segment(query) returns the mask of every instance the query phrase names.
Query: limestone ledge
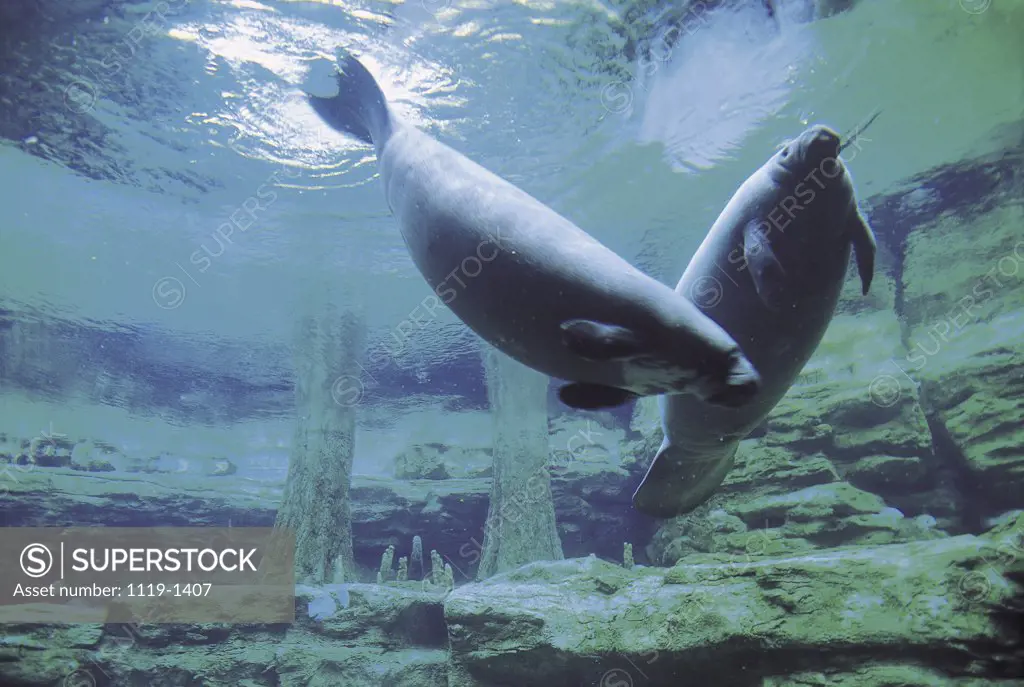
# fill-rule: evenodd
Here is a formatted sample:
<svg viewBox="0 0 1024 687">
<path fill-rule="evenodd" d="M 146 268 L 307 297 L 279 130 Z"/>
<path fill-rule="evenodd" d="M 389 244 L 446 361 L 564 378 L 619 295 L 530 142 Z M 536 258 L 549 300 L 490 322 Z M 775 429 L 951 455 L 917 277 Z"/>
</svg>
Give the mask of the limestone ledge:
<svg viewBox="0 0 1024 687">
<path fill-rule="evenodd" d="M 1024 391 L 1024 315 L 1016 312 L 976 326 L 955 339 L 951 339 L 917 372 L 911 373 L 928 403 L 931 418 L 947 440 L 977 501 L 985 506 L 986 511 L 1020 507 L 1024 500 Z"/>
<path fill-rule="evenodd" d="M 787 556 L 690 556 L 669 570 L 640 568 L 630 571 L 596 559 L 533 564 L 480 583 L 459 588 L 445 600 L 445 614 L 451 642 L 452 668 L 450 687 L 540 684 L 595 684 L 611 671 L 638 684 L 678 685 L 681 675 L 700 675 L 700 684 L 749 686 L 793 684 L 786 675 L 821 676 L 815 684 L 844 684 L 885 685 L 885 673 L 908 675 L 905 685 L 1013 684 L 1009 678 L 1024 676 L 1024 653 L 1020 648 L 1024 517 L 997 538 L 965 536 L 925 542 L 844 548 Z M 849 675 L 875 676 L 855 683 Z"/>
<path fill-rule="evenodd" d="M 296 622 L 291 625 L 156 624 L 78 625 L 67 626 L 9 625 L 0 648 L 0 684 L 24 687 L 59 685 L 174 685 L 201 684 L 207 687 L 306 687 L 310 685 L 339 685 L 393 687 L 432 687 L 445 684 L 448 656 L 443 611 L 444 592 L 410 585 L 400 587 L 393 585 L 352 584 L 325 588 L 296 588 Z M 330 598 L 331 610 L 324 611 L 323 599 Z"/>
<path fill-rule="evenodd" d="M 272 526 L 282 494 L 282 487 L 231 475 L 212 478 L 193 475 L 106 472 L 94 473 L 64 468 L 0 464 L 0 510 L 7 526 Z M 390 543 L 403 550 L 416 534 L 423 537 L 425 549 L 437 549 L 464 576 L 470 576 L 482 542 L 490 491 L 490 478 L 403 481 L 387 478 L 355 475 L 351 490 L 354 546 L 357 562 L 368 570 L 376 570 L 382 553 Z M 630 507 L 629 475 L 623 470 L 580 463 L 553 470 L 552 485 L 563 548 L 569 556 L 593 553 L 611 558 L 620 557 L 624 540 L 641 541 L 644 530 L 630 519 L 637 517 Z"/>
<path fill-rule="evenodd" d="M 1024 208 L 1018 186 L 1001 204 L 984 213 L 966 217 L 956 213 L 943 214 L 908 236 L 903 277 L 906 350 L 897 361 L 906 375 L 893 374 L 900 383 L 900 394 L 914 393 L 919 388 L 931 420 L 947 445 L 944 449 L 958 465 L 960 477 L 984 516 L 1003 509 L 1020 507 L 1024 494 L 1024 359 L 1024 239 Z"/>
<path fill-rule="evenodd" d="M 883 546 L 855 546 L 792 555 L 693 555 L 670 569 L 625 568 L 593 557 L 535 563 L 447 593 L 418 583 L 356 584 L 297 588 L 294 625 L 146 625 L 8 626 L 0 648 L 0 683 L 28 687 L 58 684 L 202 684 L 206 687 L 302 687 L 343 684 L 349 687 L 499 687 L 517 685 L 586 685 L 635 684 L 675 687 L 684 675 L 699 676 L 699 684 L 756 687 L 807 685 L 838 687 L 971 687 L 1016 685 L 1024 673 L 1021 636 L 1024 600 L 1024 515 L 1006 519 L 989 534 Z"/>
</svg>

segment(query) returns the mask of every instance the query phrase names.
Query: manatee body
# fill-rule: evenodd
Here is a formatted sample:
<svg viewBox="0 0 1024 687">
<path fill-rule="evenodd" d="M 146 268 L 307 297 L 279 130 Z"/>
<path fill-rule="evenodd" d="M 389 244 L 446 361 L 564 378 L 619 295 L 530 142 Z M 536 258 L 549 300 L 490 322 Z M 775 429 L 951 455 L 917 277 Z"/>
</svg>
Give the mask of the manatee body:
<svg viewBox="0 0 1024 687">
<path fill-rule="evenodd" d="M 338 55 L 338 95 L 329 98 L 307 95 L 313 108 L 327 124 L 375 146 L 388 204 L 397 219 L 413 261 L 436 295 L 470 328 L 489 343 L 529 367 L 568 382 L 558 392 L 564 404 L 585 410 L 616 406 L 638 396 L 685 393 L 699 396 L 711 404 L 737 406 L 749 400 L 759 385 L 758 376 L 735 341 L 688 300 L 637 269 L 559 214 L 508 182 L 393 115 L 373 76 L 352 55 Z"/>
<path fill-rule="evenodd" d="M 707 500 L 730 471 L 739 442 L 761 423 L 793 383 L 820 342 L 836 308 L 853 249 L 863 292 L 866 296 L 873 276 L 876 245 L 873 233 L 857 207 L 852 182 L 840 157 L 840 137 L 829 128 L 813 125 L 783 147 L 738 188 L 689 263 L 675 291 L 695 302 L 738 342 L 763 380 L 752 401 L 737 408 L 715 407 L 693 396 L 663 396 L 659 399 L 664 440 L 632 502 L 643 513 L 664 518 L 686 513 Z"/>
</svg>

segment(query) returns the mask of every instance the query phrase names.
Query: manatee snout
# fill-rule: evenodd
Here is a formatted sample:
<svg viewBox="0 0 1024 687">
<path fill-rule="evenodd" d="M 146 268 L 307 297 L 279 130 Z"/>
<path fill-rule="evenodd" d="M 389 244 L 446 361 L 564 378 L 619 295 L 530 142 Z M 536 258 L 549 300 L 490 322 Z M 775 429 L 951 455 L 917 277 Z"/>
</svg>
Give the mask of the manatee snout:
<svg viewBox="0 0 1024 687">
<path fill-rule="evenodd" d="M 703 400 L 710 404 L 732 408 L 738 408 L 751 401 L 761 387 L 761 378 L 759 374 L 750 362 L 740 351 L 736 350 L 730 354 L 726 368 L 725 374 L 705 385 Z"/>
<path fill-rule="evenodd" d="M 808 130 L 804 144 L 805 148 L 804 161 L 810 164 L 816 164 L 821 161 L 829 158 L 834 159 L 838 157 L 841 147 L 841 139 L 838 133 L 826 126 L 816 126 Z"/>
</svg>

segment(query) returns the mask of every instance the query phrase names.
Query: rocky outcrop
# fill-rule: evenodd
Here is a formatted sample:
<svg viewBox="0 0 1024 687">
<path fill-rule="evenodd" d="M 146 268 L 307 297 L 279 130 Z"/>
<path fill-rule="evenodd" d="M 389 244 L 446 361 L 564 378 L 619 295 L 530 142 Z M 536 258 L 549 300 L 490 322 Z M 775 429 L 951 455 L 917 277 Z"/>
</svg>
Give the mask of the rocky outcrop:
<svg viewBox="0 0 1024 687">
<path fill-rule="evenodd" d="M 444 604 L 451 643 L 452 672 L 448 684 L 457 687 L 538 684 L 598 684 L 614 675 L 623 684 L 677 685 L 683 675 L 700 675 L 700 683 L 745 686 L 805 684 L 891 684 L 886 676 L 904 677 L 908 685 L 1014 684 L 1024 673 L 1020 643 L 1022 550 L 1013 547 L 1014 538 L 1007 532 L 1001 540 L 967 535 L 935 541 L 875 547 L 849 547 L 806 555 L 778 557 L 751 555 L 740 561 L 714 556 L 693 557 L 668 570 L 639 569 L 631 571 L 594 559 L 539 563 L 455 591 Z"/>
<path fill-rule="evenodd" d="M 204 474 L 85 472 L 66 467 L 58 468 L 0 462 L 0 508 L 7 526 L 272 526 L 281 496 L 281 485 L 270 485 L 227 474 L 211 479 Z M 405 552 L 414 536 L 421 535 L 428 549 L 436 549 L 452 564 L 459 581 L 473 578 L 488 505 L 490 479 L 400 480 L 355 475 L 352 487 L 353 530 L 356 561 L 371 580 L 383 550 L 392 544 Z M 623 470 L 580 462 L 555 469 L 552 482 L 559 532 L 567 555 L 578 556 L 592 553 L 611 558 L 621 557 L 623 541 L 642 542 L 649 535 L 630 510 L 629 474 Z M 638 560 L 647 560 L 639 549 Z"/>
<path fill-rule="evenodd" d="M 935 458 L 932 436 L 917 393 L 906 393 L 893 398 L 886 395 L 887 388 L 877 382 L 878 372 L 902 351 L 900 324 L 895 312 L 896 284 L 886 272 L 887 256 L 883 255 L 868 297 L 861 296 L 856 280 L 848 279 L 836 314 L 818 348 L 794 386 L 770 414 L 763 439 L 764 446 L 773 446 L 805 455 L 821 454 L 831 462 L 840 477 L 857 487 L 882 496 L 886 502 L 912 516 L 926 512 L 943 520 L 945 525 L 957 527 L 956 511 L 948 506 L 941 478 L 943 467 Z"/>
<path fill-rule="evenodd" d="M 355 584 L 296 589 L 296 622 L 290 626 L 153 625 L 8 626 L 0 648 L 0 681 L 13 687 L 110 684 L 203 685 L 207 687 L 299 687 L 339 685 L 350 687 L 519 687 L 523 685 L 677 686 L 686 675 L 699 675 L 701 684 L 753 687 L 804 685 L 839 687 L 972 687 L 1017 685 L 1024 676 L 1021 625 L 1024 614 L 1024 515 L 1006 519 L 988 534 L 895 545 L 846 547 L 804 555 L 696 555 L 670 569 L 626 568 L 591 557 L 532 564 L 449 592 L 421 583 Z"/>
<path fill-rule="evenodd" d="M 394 478 L 404 480 L 424 479 L 435 480 L 458 478 L 491 477 L 491 450 L 487 448 L 469 448 L 450 446 L 444 444 L 431 442 L 411 445 L 394 458 Z"/>
<path fill-rule="evenodd" d="M 889 372 L 893 396 L 910 394 L 919 388 L 946 455 L 956 467 L 979 515 L 988 516 L 1020 505 L 1024 486 L 1024 379 L 1024 209 L 1018 200 L 1009 200 L 983 214 L 948 213 L 919 228 L 907 238 L 903 285 L 903 310 L 905 314 L 907 347 Z"/>
<path fill-rule="evenodd" d="M 738 553 L 751 548 L 781 552 L 855 544 L 899 542 L 942 535 L 941 530 L 961 531 L 960 496 L 949 487 L 950 475 L 934 453 L 932 434 L 917 393 L 905 393 L 894 399 L 883 396 L 876 379 L 878 369 L 902 350 L 899 322 L 894 312 L 895 282 L 885 273 L 885 255 L 868 298 L 861 295 L 858 281 L 848 278 L 837 312 L 815 354 L 793 386 L 756 431 L 739 446 L 735 466 L 714 496 L 693 513 L 662 523 L 646 551 L 652 562 L 672 566 L 681 556 L 695 552 Z M 644 468 L 661 440 L 655 408 L 650 404 L 638 405 L 633 427 L 642 436 L 633 443 L 635 468 Z"/>
<path fill-rule="evenodd" d="M 7 491 L 0 498 L 8 526 L 160 526 L 273 526 L 282 488 L 226 475 L 211 481 L 200 476 L 165 474 L 82 473 L 60 468 L 19 469 L 7 465 L 12 478 L 6 481 Z M 452 557 L 469 538 L 467 532 L 475 521 L 482 525 L 489 485 L 486 479 L 408 482 L 359 476 L 353 478 L 352 495 L 353 529 L 357 562 L 367 570 L 376 569 L 382 551 L 391 543 L 406 547 L 417 533 L 427 538 L 426 545 Z"/>
<path fill-rule="evenodd" d="M 729 515 L 747 507 L 742 501 L 768 498 L 839 480 L 883 499 L 877 514 L 860 513 L 882 528 L 870 535 L 877 541 L 945 530 L 952 533 L 979 531 L 984 520 L 1021 505 L 1024 492 L 1024 439 L 1019 418 L 1024 414 L 1024 323 L 1019 314 L 1024 310 L 1024 238 L 1024 210 L 1012 189 L 1020 185 L 1001 166 L 978 167 L 991 190 L 983 202 L 966 202 L 943 212 L 929 204 L 932 195 L 912 192 L 875 202 L 871 217 L 913 226 L 913 232 L 880 237 L 879 264 L 869 297 L 861 297 L 853 280 L 848 280 L 836 314 L 819 348 L 794 386 L 740 450 L 736 468 L 711 503 L 695 516 L 721 510 Z M 666 522 L 648 550 L 653 560 L 669 563 L 682 552 L 720 550 L 725 544 L 705 521 Z M 832 521 L 827 537 L 796 537 L 797 527 L 789 526 L 793 546 L 819 539 L 824 546 L 863 541 L 864 521 L 846 527 Z M 772 522 L 800 523 L 800 512 L 768 510 L 760 529 L 786 534 Z M 640 455 L 649 455 L 661 440 L 658 430 L 634 444 Z"/>
<path fill-rule="evenodd" d="M 802 458 L 778 450 L 753 448 L 744 455 L 758 455 L 752 471 L 743 464 L 729 479 L 728 488 L 692 513 L 662 523 L 647 548 L 648 559 L 659 565 L 670 565 L 695 553 L 719 553 L 737 555 L 752 553 L 788 553 L 850 545 L 882 544 L 942 538 L 950 536 L 936 525 L 936 518 L 925 514 L 911 518 L 887 504 L 881 497 L 839 480 L 831 464 L 821 454 Z M 777 471 L 790 477 L 791 488 L 765 487 L 751 494 L 735 488 L 746 483 L 745 478 L 771 468 L 773 461 Z"/>
<path fill-rule="evenodd" d="M 848 279 L 836 313 L 821 344 L 791 389 L 760 427 L 741 445 L 736 466 L 714 498 L 689 518 L 664 523 L 648 550 L 652 560 L 668 564 L 687 551 L 735 550 L 722 537 L 742 530 L 730 518 L 747 504 L 838 481 L 881 498 L 878 513 L 860 513 L 861 523 L 819 523 L 828 530 L 808 540 L 797 534 L 801 511 L 769 509 L 756 529 L 787 538 L 781 523 L 789 523 L 790 545 L 832 545 L 864 541 L 864 517 L 871 516 L 873 540 L 980 531 L 985 520 L 1022 504 L 1024 485 L 1024 439 L 1019 418 L 1024 414 L 1024 319 L 1024 289 L 1020 288 L 1024 273 L 1024 207 L 1020 205 L 1019 150 L 937 170 L 908 181 L 906 189 L 867 200 L 871 221 L 880 231 L 875 281 L 867 298 L 860 295 L 855 279 Z M 639 477 L 662 440 L 653 403 L 638 403 L 625 466 Z M 721 510 L 728 518 L 707 516 Z M 823 491 L 801 492 L 819 498 Z"/>
<path fill-rule="evenodd" d="M 0 646 L 0 683 L 14 687 L 61 685 L 65 687 L 142 684 L 163 686 L 199 684 L 209 687 L 299 687 L 341 685 L 356 687 L 425 687 L 445 684 L 447 671 L 447 636 L 443 613 L 443 592 L 393 586 L 351 584 L 320 589 L 298 588 L 296 601 L 297 619 L 292 626 L 162 625 L 84 625 L 60 628 L 37 626 L 8 626 L 6 639 Z"/>
</svg>

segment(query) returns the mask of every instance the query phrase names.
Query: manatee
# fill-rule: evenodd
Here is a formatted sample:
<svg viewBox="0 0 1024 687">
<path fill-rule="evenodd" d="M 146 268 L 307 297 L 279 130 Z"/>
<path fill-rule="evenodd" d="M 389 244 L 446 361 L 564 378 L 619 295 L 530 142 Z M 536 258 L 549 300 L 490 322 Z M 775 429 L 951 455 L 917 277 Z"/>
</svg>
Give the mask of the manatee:
<svg viewBox="0 0 1024 687">
<path fill-rule="evenodd" d="M 867 295 L 874 272 L 876 243 L 873 232 L 857 206 L 853 184 L 839 153 L 846 145 L 832 128 L 813 125 L 785 145 L 741 184 L 711 228 L 679 280 L 675 292 L 694 301 L 740 345 L 760 375 L 762 383 L 750 402 L 731 408 L 715 406 L 693 395 L 662 395 L 659 400 L 664 440 L 633 498 L 634 508 L 643 513 L 663 519 L 683 514 L 705 502 L 722 483 L 733 464 L 739 442 L 758 426 L 786 393 L 819 344 L 833 316 L 853 251 L 863 295 Z"/>
<path fill-rule="evenodd" d="M 412 260 L 438 298 L 483 340 L 530 368 L 566 382 L 559 390 L 560 401 L 576 409 L 613 408 L 637 397 L 661 394 L 693 394 L 714 405 L 738 406 L 750 399 L 759 386 L 759 376 L 735 341 L 714 321 L 666 285 L 645 274 L 565 218 L 520 189 L 394 115 L 373 75 L 353 56 L 343 52 L 337 56 L 337 94 L 329 97 L 307 93 L 311 106 L 329 126 L 374 146 L 388 204 L 397 220 Z"/>
</svg>

